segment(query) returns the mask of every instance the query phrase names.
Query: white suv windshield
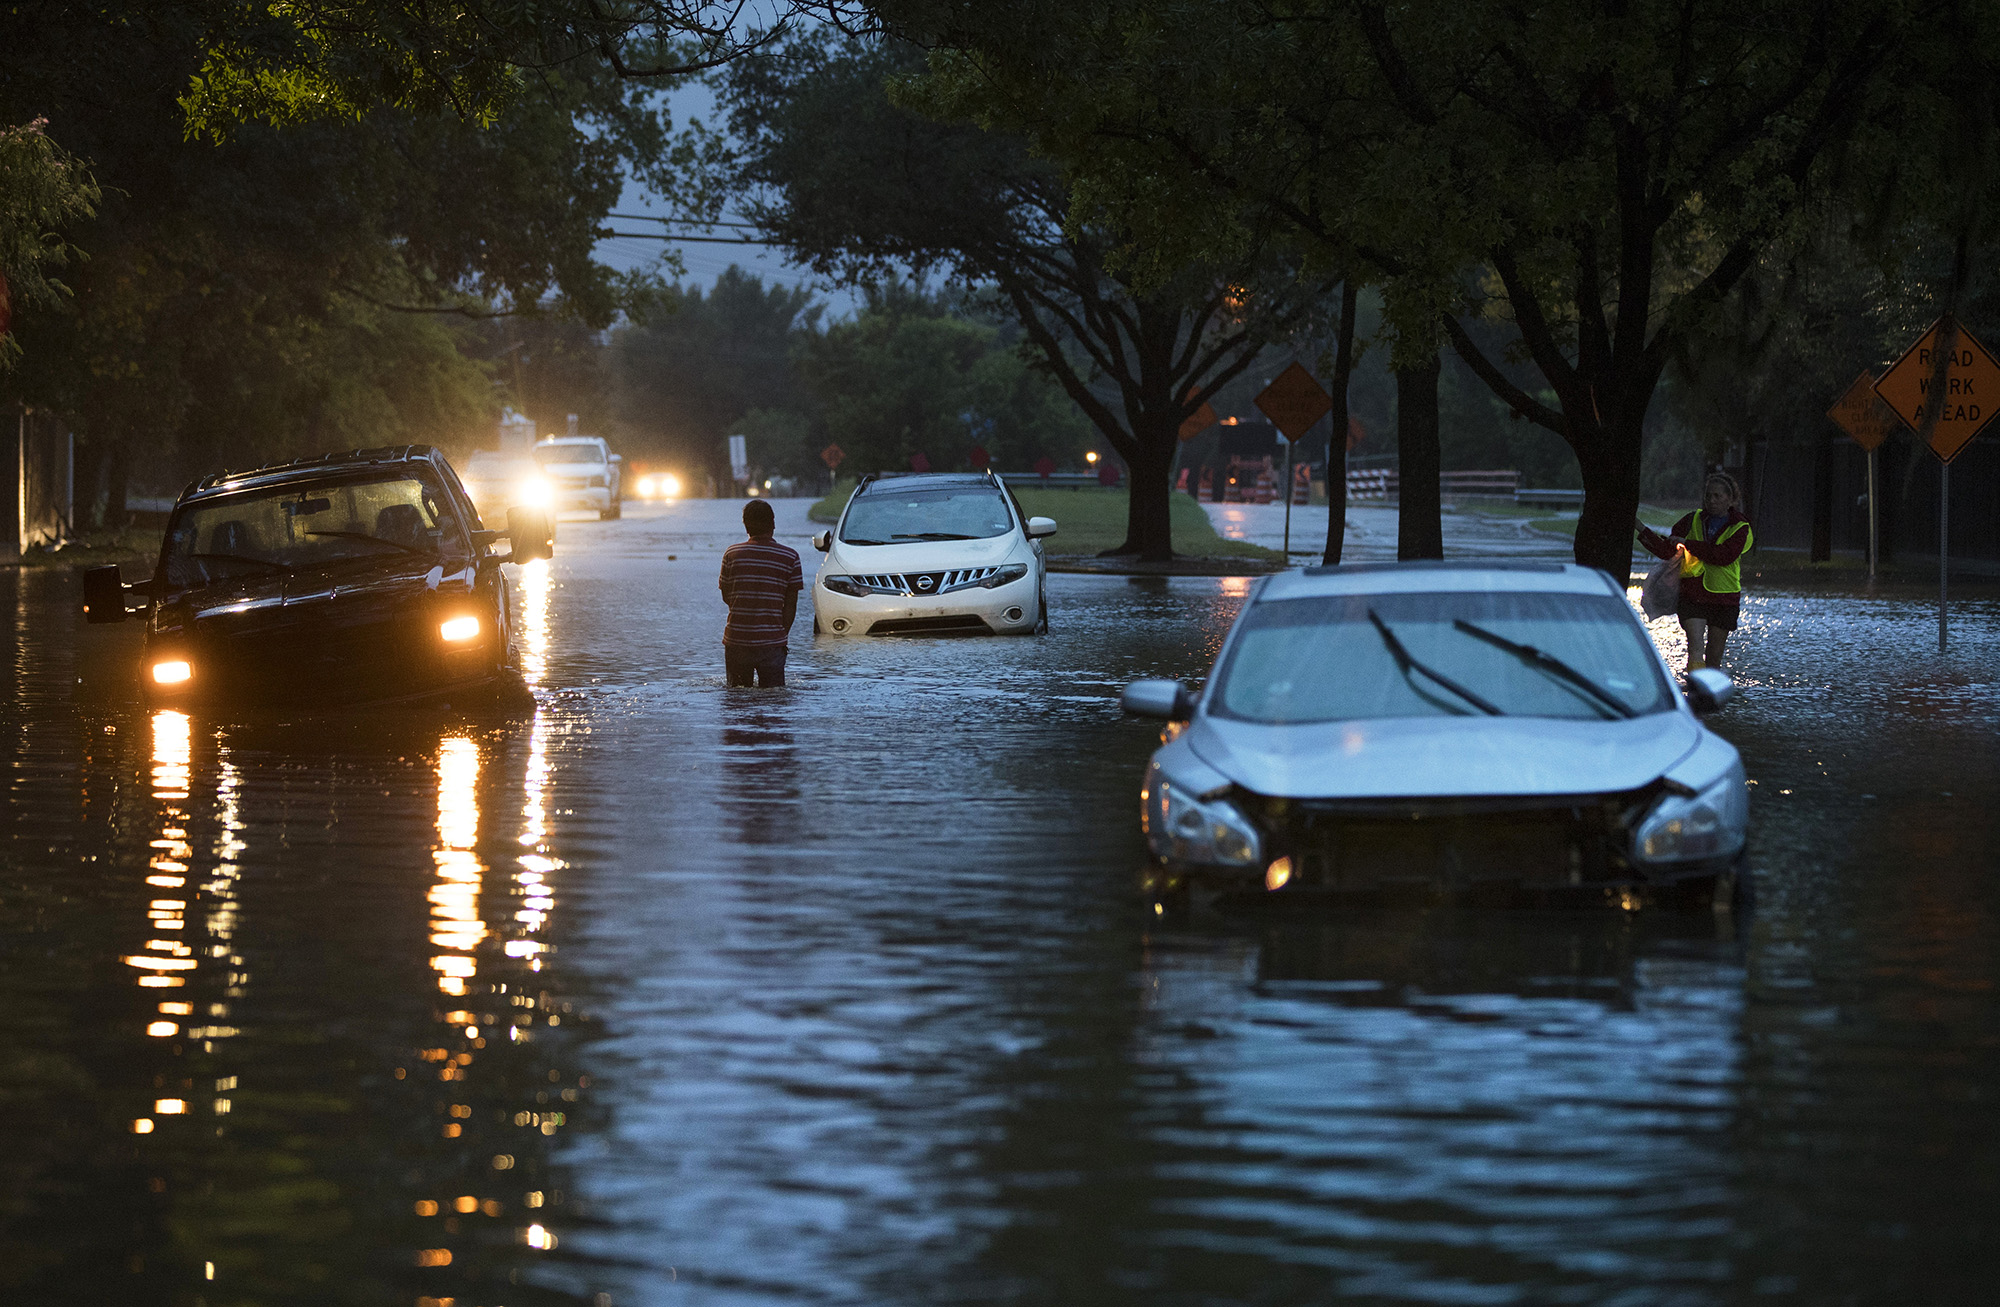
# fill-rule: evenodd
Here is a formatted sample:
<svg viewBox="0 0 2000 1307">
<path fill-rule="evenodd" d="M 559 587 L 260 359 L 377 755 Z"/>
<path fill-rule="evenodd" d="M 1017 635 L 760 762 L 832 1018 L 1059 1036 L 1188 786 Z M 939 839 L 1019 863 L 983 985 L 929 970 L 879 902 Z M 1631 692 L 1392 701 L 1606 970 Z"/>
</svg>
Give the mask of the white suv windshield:
<svg viewBox="0 0 2000 1307">
<path fill-rule="evenodd" d="M 1251 609 L 1220 676 L 1212 710 L 1225 717 L 1274 724 L 1377 718 L 1487 714 L 1595 719 L 1646 714 L 1670 709 L 1674 702 L 1650 642 L 1624 602 L 1608 595 L 1478 592 L 1333 596 L 1259 603 Z M 1469 698 L 1439 682 L 1439 675 L 1476 698 Z"/>
<path fill-rule="evenodd" d="M 534 447 L 533 454 L 541 465 L 571 463 L 586 463 L 601 464 L 605 462 L 603 450 L 593 442 L 573 444 L 542 445 Z"/>
<path fill-rule="evenodd" d="M 982 539 L 1005 535 L 1014 525 L 1005 497 L 989 485 L 969 484 L 961 486 L 934 486 L 900 491 L 875 485 L 852 501 L 841 527 L 841 541 L 856 544 L 881 544 L 928 540 Z"/>
</svg>

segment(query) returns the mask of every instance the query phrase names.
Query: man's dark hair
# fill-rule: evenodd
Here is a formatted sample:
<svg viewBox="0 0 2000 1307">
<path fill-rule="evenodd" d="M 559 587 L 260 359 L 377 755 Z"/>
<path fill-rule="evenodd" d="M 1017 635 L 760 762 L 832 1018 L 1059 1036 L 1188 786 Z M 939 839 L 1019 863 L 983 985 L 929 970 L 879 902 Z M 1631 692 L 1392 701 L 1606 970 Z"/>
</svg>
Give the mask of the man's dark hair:
<svg viewBox="0 0 2000 1307">
<path fill-rule="evenodd" d="M 752 499 L 744 506 L 742 517 L 745 528 L 753 535 L 761 535 L 774 533 L 775 515 L 770 503 L 761 499 Z"/>
</svg>

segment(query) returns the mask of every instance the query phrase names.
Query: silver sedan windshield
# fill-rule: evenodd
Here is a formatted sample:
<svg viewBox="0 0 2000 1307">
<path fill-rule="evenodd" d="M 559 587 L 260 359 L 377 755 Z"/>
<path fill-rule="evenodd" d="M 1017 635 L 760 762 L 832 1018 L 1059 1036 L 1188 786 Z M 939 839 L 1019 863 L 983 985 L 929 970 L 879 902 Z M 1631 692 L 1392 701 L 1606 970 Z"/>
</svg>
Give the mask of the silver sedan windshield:
<svg viewBox="0 0 2000 1307">
<path fill-rule="evenodd" d="M 1006 534 L 1014 525 L 1004 496 L 986 484 L 904 490 L 877 489 L 853 500 L 841 528 L 841 541 L 862 544 L 902 543 L 907 541 L 991 538 Z"/>
<path fill-rule="evenodd" d="M 1273 724 L 1377 718 L 1485 714 L 1595 719 L 1668 711 L 1675 702 L 1650 642 L 1623 601 L 1608 595 L 1473 592 L 1325 596 L 1258 603 L 1247 613 L 1219 679 L 1209 710 L 1223 717 Z"/>
</svg>

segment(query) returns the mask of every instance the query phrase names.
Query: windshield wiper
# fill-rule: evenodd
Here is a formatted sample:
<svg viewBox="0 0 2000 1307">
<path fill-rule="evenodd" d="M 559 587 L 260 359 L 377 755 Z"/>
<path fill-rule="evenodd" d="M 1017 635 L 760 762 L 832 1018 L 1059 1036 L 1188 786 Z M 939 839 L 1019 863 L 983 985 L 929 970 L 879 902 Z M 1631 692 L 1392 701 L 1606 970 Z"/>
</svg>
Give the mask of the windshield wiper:
<svg viewBox="0 0 2000 1307">
<path fill-rule="evenodd" d="M 295 568 L 291 565 L 271 559 L 227 553 L 202 553 L 198 552 L 181 555 L 190 559 L 217 560 L 258 564 L 287 573 L 293 572 Z"/>
<path fill-rule="evenodd" d="M 317 537 L 321 536 L 371 541 L 388 545 L 407 553 L 428 557 L 435 556 L 436 549 L 425 549 L 404 544 L 398 541 L 365 533 L 344 531 L 308 531 L 301 534 Z"/>
<path fill-rule="evenodd" d="M 1597 706 L 1623 718 L 1632 718 L 1638 715 L 1633 708 L 1599 687 L 1569 664 L 1535 647 L 1515 642 L 1463 619 L 1455 619 L 1453 626 L 1512 655 L 1527 665 L 1542 671 L 1591 696 Z"/>
<path fill-rule="evenodd" d="M 885 545 L 891 543 L 890 541 L 848 537 L 842 537 L 842 543 L 865 545 Z"/>
<path fill-rule="evenodd" d="M 895 533 L 894 539 L 909 539 L 930 541 L 978 539 L 982 537 L 964 534 L 943 532 L 923 532 L 921 533 Z"/>
<path fill-rule="evenodd" d="M 1400 640 L 1371 607 L 1366 614 L 1380 633 L 1386 645 L 1406 678 L 1414 671 L 1427 677 L 1488 715 L 1499 716 L 1505 715 L 1501 709 L 1480 696 L 1414 658 Z"/>
</svg>

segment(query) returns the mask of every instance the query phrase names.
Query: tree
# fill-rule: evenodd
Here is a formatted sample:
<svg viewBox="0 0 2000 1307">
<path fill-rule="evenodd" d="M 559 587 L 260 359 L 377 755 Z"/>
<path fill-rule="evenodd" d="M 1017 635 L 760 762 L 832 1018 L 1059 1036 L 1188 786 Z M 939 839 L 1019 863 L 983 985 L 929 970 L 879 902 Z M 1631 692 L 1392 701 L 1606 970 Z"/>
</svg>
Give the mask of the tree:
<svg viewBox="0 0 2000 1307">
<path fill-rule="evenodd" d="M 46 119 L 38 118 L 17 126 L 0 125 L 0 372 L 9 368 L 20 351 L 10 332 L 14 313 L 25 308 L 55 307 L 70 292 L 53 274 L 78 252 L 57 233 L 65 223 L 90 216 L 101 195 L 87 168 L 46 134 Z"/>
<path fill-rule="evenodd" d="M 0 93 L 0 122 L 45 116 L 105 184 L 93 217 L 71 223 L 68 238 L 89 255 L 66 278 L 76 293 L 64 312 L 38 312 L 16 323 L 28 356 L 5 380 L 4 397 L 67 413 L 78 431 L 84 484 L 102 486 L 114 512 L 133 458 L 167 486 L 202 468 L 336 445 L 376 444 L 398 432 L 446 443 L 464 441 L 494 413 L 500 398 L 461 324 L 494 312 L 555 310 L 602 323 L 637 290 L 591 258 L 600 220 L 622 190 L 620 138 L 592 126 L 638 112 L 616 79 L 549 75 L 524 88 L 490 124 L 381 108 L 359 120 L 240 129 L 222 143 L 187 139 L 179 98 L 202 59 L 205 7 L 189 3 L 0 12 L 0 43 L 11 55 Z"/>
<path fill-rule="evenodd" d="M 793 41 L 780 56 L 748 58 L 731 66 L 723 89 L 731 126 L 742 143 L 734 180 L 754 221 L 778 243 L 818 272 L 850 284 L 939 268 L 966 285 L 991 285 L 1057 382 L 1125 461 L 1131 473 L 1127 539 L 1114 553 L 1169 559 L 1168 477 L 1182 425 L 1219 387 L 1247 367 L 1265 343 L 1296 331 L 1313 303 L 1290 266 L 1250 256 L 1150 278 L 1141 290 L 1136 270 L 1114 260 L 1121 239 L 1101 223 L 1069 223 L 1070 193 L 1057 170 L 1031 156 L 1021 139 L 922 114 L 891 99 L 886 85 L 921 68 L 920 54 L 907 44 L 818 38 Z"/>
<path fill-rule="evenodd" d="M 1563 436 L 1577 456 L 1587 493 L 1575 557 L 1622 576 L 1628 567 L 1646 411 L 1668 361 L 1757 261 L 1840 179 L 1833 165 L 1887 92 L 1890 61 L 1909 54 L 1933 13 L 1827 1 L 1724 6 L 1411 4 L 1395 7 L 1341 0 L 1241 8 L 1217 2 L 1138 10 L 1088 2 L 1036 10 L 1031 30 L 1017 6 L 956 7 L 892 0 L 881 7 L 891 22 L 939 48 L 933 75 L 946 104 L 1028 134 L 1079 177 L 1077 219 L 1139 222 L 1156 260 L 1201 253 L 1275 220 L 1329 262 L 1366 265 L 1392 281 L 1399 364 L 1420 362 L 1442 336 L 1512 411 Z M 1471 314 L 1506 323 L 1544 385 L 1522 387 L 1460 321 Z"/>
<path fill-rule="evenodd" d="M 706 293 L 698 285 L 680 289 L 642 322 L 618 329 L 612 338 L 618 417 L 637 453 L 677 463 L 691 476 L 713 475 L 726 482 L 728 462 L 724 441 L 735 421 L 754 408 L 803 412 L 811 405 L 791 363 L 798 335 L 816 320 L 821 310 L 806 290 L 764 285 L 759 278 L 732 265 Z"/>
<path fill-rule="evenodd" d="M 907 469 L 918 454 L 936 471 L 970 469 L 972 446 L 983 447 L 998 470 L 1026 470 L 1044 455 L 1064 462 L 1078 459 L 1091 427 L 1044 374 L 1034 373 L 997 326 L 953 309 L 949 299 L 893 282 L 867 287 L 865 308 L 854 319 L 801 335 L 795 352 L 801 379 L 813 395 L 825 437 L 841 446 L 851 467 L 862 471 Z"/>
</svg>

